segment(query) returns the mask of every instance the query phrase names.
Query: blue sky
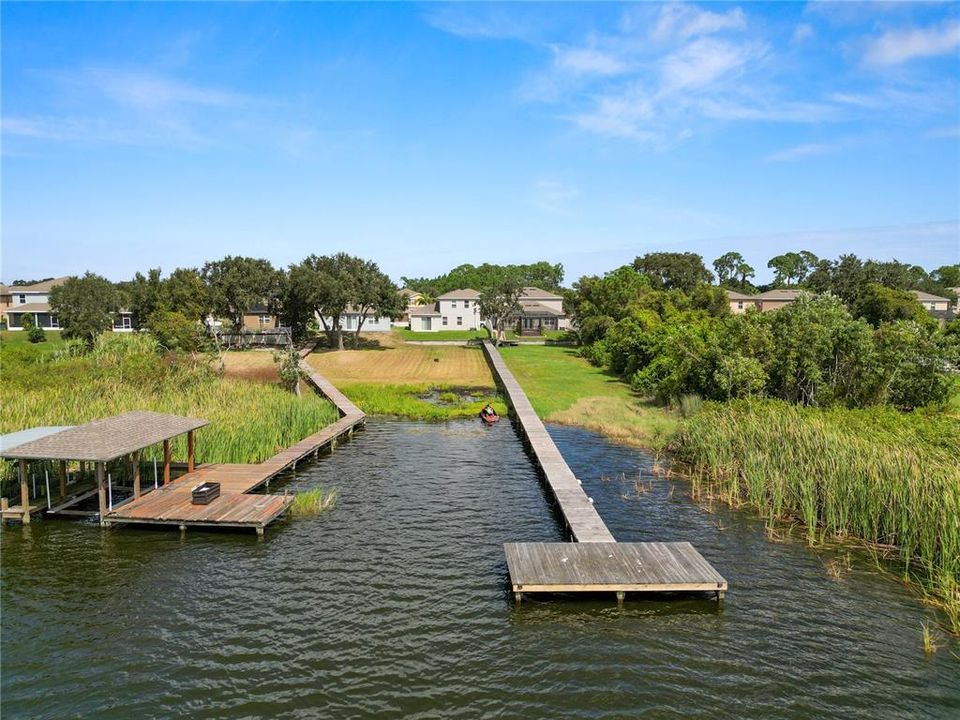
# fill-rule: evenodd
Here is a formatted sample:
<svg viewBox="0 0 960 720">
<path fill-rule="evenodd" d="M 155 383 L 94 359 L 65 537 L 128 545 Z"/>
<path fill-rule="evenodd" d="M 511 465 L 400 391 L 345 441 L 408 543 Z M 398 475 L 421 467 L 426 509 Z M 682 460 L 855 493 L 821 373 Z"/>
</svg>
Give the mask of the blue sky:
<svg viewBox="0 0 960 720">
<path fill-rule="evenodd" d="M 230 253 L 266 257 L 282 267 L 309 254 L 343 250 L 374 259 L 393 277 L 439 274 L 463 262 L 563 261 L 570 283 L 582 274 L 603 272 L 653 250 L 693 250 L 709 261 L 729 250 L 741 251 L 766 281 L 768 257 L 790 250 L 899 259 L 930 267 L 960 261 L 960 4 L 946 4 L 396 4 L 2 4 L 2 279 L 7 280 L 97 271 L 118 281 L 149 267 L 195 266 Z"/>
</svg>

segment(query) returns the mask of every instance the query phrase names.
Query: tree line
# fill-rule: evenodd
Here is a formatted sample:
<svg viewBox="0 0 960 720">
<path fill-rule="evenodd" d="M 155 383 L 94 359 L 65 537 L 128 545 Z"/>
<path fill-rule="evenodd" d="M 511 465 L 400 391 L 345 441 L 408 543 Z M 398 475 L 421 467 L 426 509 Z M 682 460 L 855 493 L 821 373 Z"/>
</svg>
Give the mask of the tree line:
<svg viewBox="0 0 960 720">
<path fill-rule="evenodd" d="M 732 314 L 725 289 L 708 284 L 714 278 L 695 253 L 651 253 L 604 275 L 581 277 L 567 295 L 565 305 L 579 330 L 583 356 L 629 381 L 637 391 L 670 402 L 688 394 L 716 400 L 758 396 L 774 397 L 798 404 L 858 407 L 885 403 L 906 409 L 945 401 L 955 389 L 950 369 L 960 366 L 960 320 L 943 329 L 907 290 L 923 282 L 943 283 L 960 279 L 960 266 L 943 266 L 929 274 L 897 262 L 860 261 L 847 254 L 834 263 L 798 253 L 809 268 L 783 267 L 783 283 L 816 291 L 775 312 Z M 733 252 L 717 259 L 724 282 L 742 283 L 752 272 Z"/>
<path fill-rule="evenodd" d="M 261 304 L 284 325 L 291 328 L 295 337 L 302 337 L 317 316 L 332 347 L 344 348 L 343 318 L 349 310 L 360 313 L 360 321 L 352 337 L 359 338 L 365 315 L 396 317 L 403 312 L 403 302 L 390 278 L 373 262 L 341 252 L 324 256 L 312 255 L 284 269 L 275 268 L 267 259 L 231 255 L 205 264 L 200 268 L 178 268 L 164 278 L 160 268 L 136 273 L 131 281 L 116 283 L 91 272 L 71 278 L 50 291 L 50 305 L 66 338 L 81 338 L 91 344 L 97 335 L 111 328 L 114 316 L 122 307 L 131 313 L 133 328 L 152 332 L 167 350 L 190 351 L 202 348 L 208 340 L 207 320 L 210 316 L 224 320 L 229 331 L 241 331 L 244 314 Z"/>
</svg>

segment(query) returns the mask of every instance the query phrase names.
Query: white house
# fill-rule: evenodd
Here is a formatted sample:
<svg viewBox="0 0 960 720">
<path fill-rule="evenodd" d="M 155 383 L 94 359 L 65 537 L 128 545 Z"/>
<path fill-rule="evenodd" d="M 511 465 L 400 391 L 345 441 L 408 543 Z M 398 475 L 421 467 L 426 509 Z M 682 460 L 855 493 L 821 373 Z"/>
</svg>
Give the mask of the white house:
<svg viewBox="0 0 960 720">
<path fill-rule="evenodd" d="M 486 325 L 481 315 L 479 305 L 480 292 L 467 288 L 452 291 L 439 296 L 434 306 L 409 307 L 410 329 L 416 332 L 435 332 L 445 330 L 479 330 Z M 562 296 L 534 287 L 526 287 L 520 297 L 521 313 L 512 323 L 523 335 L 538 335 L 550 330 L 563 330 L 569 328 L 569 320 L 564 312 Z"/>
<path fill-rule="evenodd" d="M 365 314 L 361 330 L 362 333 L 371 332 L 389 332 L 392 328 L 392 322 L 389 316 L 377 316 L 370 314 Z M 348 332 L 355 332 L 360 324 L 361 314 L 358 310 L 352 306 L 348 306 L 345 313 L 341 317 L 341 330 Z M 328 317 L 321 319 L 318 313 L 316 317 L 321 329 L 332 326 L 332 318 Z"/>
</svg>

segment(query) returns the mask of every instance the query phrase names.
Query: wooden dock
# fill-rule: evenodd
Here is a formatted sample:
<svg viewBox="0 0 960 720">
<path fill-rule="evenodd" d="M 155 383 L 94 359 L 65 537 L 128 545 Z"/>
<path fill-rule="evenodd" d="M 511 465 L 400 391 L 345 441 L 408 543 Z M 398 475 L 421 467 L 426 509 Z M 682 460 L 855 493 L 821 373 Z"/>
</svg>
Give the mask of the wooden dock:
<svg viewBox="0 0 960 720">
<path fill-rule="evenodd" d="M 524 592 L 615 592 L 620 602 L 626 592 L 712 592 L 721 597 L 727 588 L 727 581 L 687 542 L 665 543 L 652 542 L 634 543 L 508 543 L 504 546 L 513 589 L 518 602 Z"/>
<path fill-rule="evenodd" d="M 572 543 L 507 543 L 504 547 L 513 590 L 518 603 L 525 592 L 614 592 L 621 602 L 625 592 L 713 592 L 719 600 L 727 589 L 727 581 L 688 543 L 617 543 L 562 455 L 497 349 L 490 341 L 484 341 L 483 347 L 498 384 L 505 394 L 520 432 L 525 439 L 568 530 Z"/>
<path fill-rule="evenodd" d="M 521 431 L 552 495 L 564 519 L 572 539 L 577 542 L 593 542 L 610 543 L 616 541 L 596 511 L 591 500 L 583 490 L 581 484 L 567 464 L 521 387 L 507 367 L 501 355 L 491 342 L 485 341 L 483 346 L 498 382 L 505 394 Z"/>
<path fill-rule="evenodd" d="M 105 524 L 129 523 L 177 525 L 182 529 L 193 526 L 250 527 L 262 535 L 266 526 L 283 515 L 294 501 L 292 495 L 250 494 L 284 471 L 295 468 L 299 462 L 310 457 L 317 457 L 324 446 L 334 450 L 342 437 L 352 437 L 355 430 L 365 422 L 365 415 L 341 392 L 303 360 L 310 350 L 301 353 L 300 365 L 311 385 L 334 404 L 341 415 L 340 420 L 278 453 L 260 464 L 212 464 L 200 467 L 168 484 L 117 505 L 100 520 Z M 220 496 L 207 505 L 193 505 L 191 489 L 204 482 L 220 483 Z"/>
</svg>

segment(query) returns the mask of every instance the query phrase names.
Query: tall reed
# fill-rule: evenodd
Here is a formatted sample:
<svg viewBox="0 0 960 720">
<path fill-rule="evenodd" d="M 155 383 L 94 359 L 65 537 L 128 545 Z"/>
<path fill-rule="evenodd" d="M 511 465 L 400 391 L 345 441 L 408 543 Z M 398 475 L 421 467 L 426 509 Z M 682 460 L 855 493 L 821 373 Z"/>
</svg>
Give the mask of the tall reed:
<svg viewBox="0 0 960 720">
<path fill-rule="evenodd" d="M 129 340 L 112 340 L 116 347 L 101 345 L 82 357 L 68 356 L 42 362 L 22 363 L 5 355 L 0 395 L 3 411 L 0 417 L 0 434 L 40 425 L 72 425 L 132 410 L 148 410 L 208 419 L 211 424 L 197 432 L 196 457 L 198 462 L 252 463 L 264 460 L 335 421 L 339 416 L 333 405 L 318 395 L 307 393 L 299 398 L 277 386 L 223 377 L 212 371 L 203 357 L 196 361 L 162 358 L 139 335 Z M 173 443 L 173 459 L 186 460 L 186 438 L 180 438 Z M 146 460 L 160 456 L 161 447 L 152 447 L 145 454 Z"/>
<path fill-rule="evenodd" d="M 905 575 L 914 578 L 949 610 L 955 633 L 960 625 L 960 423 L 947 416 L 930 413 L 905 415 L 887 408 L 817 410 L 770 400 L 724 404 L 706 403 L 699 412 L 684 422 L 672 445 L 675 453 L 691 465 L 695 490 L 710 492 L 731 503 L 749 503 L 771 521 L 785 519 L 801 522 L 810 544 L 824 534 L 839 538 L 850 537 L 894 549 Z"/>
</svg>

